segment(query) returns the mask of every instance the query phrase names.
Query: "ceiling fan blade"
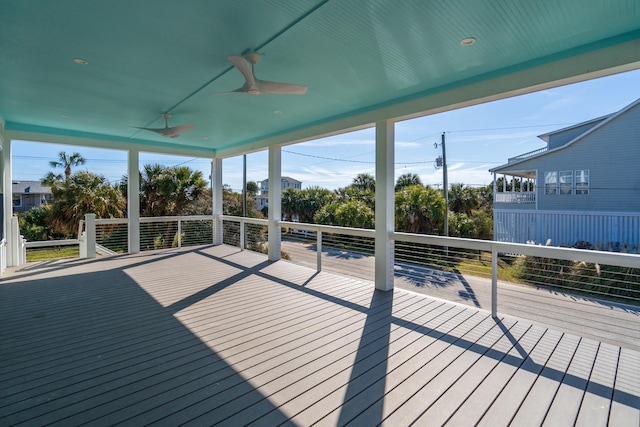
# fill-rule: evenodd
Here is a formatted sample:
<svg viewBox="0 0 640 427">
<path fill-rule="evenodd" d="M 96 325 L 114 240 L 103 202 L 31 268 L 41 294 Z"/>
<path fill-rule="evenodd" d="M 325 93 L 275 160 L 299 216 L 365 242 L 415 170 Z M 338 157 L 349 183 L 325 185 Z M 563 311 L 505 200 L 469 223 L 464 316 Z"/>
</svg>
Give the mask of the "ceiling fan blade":
<svg viewBox="0 0 640 427">
<path fill-rule="evenodd" d="M 256 89 L 256 81 L 248 62 L 244 58 L 240 56 L 228 56 L 228 58 L 239 71 L 241 72 L 245 79 L 245 84 L 241 90 L 235 90 L 244 92 L 248 91 L 252 89 Z"/>
<path fill-rule="evenodd" d="M 135 128 L 148 131 L 154 132 L 162 136 L 170 138 L 175 138 L 179 136 L 183 132 L 197 128 L 192 124 L 187 124 L 173 127 L 158 128 L 154 128 L 134 127 Z"/>
<path fill-rule="evenodd" d="M 261 94 L 280 94 L 299 95 L 303 95 L 307 93 L 307 87 L 305 86 L 285 83 L 267 81 L 257 80 L 256 78 L 256 83 L 257 87 Z"/>
<path fill-rule="evenodd" d="M 132 127 L 137 129 L 149 131 L 161 134 L 167 129 L 165 128 L 152 128 L 138 127 L 132 126 Z"/>
<path fill-rule="evenodd" d="M 186 131 L 191 130 L 196 128 L 196 125 L 190 124 L 184 124 L 186 125 L 181 125 L 173 127 L 167 129 L 167 131 L 172 131 L 169 133 L 175 134 L 179 134 Z"/>
</svg>

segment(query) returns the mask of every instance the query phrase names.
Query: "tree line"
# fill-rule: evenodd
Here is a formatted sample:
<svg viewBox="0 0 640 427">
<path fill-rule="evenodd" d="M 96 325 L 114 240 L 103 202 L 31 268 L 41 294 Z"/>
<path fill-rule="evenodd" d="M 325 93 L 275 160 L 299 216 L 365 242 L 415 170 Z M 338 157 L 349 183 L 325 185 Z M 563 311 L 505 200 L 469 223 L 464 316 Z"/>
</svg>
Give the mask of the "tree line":
<svg viewBox="0 0 640 427">
<path fill-rule="evenodd" d="M 28 240 L 43 240 L 75 237 L 79 221 L 88 213 L 95 213 L 98 218 L 125 218 L 127 210 L 128 176 L 123 176 L 120 182 L 112 184 L 104 176 L 88 171 L 73 172 L 72 168 L 85 163 L 85 159 L 78 153 L 60 152 L 57 160 L 50 162 L 51 167 L 64 169 L 64 174 L 48 173 L 42 178 L 42 184 L 50 186 L 53 197 L 52 203 L 46 204 L 19 215 L 21 230 Z M 369 174 L 358 174 L 351 184 L 333 191 L 315 186 L 302 190 L 287 189 L 282 192 L 282 213 L 286 220 L 348 227 L 375 228 L 375 178 Z M 192 215 L 210 215 L 212 211 L 212 195 L 201 173 L 186 166 L 165 167 L 158 164 L 145 164 L 140 173 L 140 215 L 144 217 Z M 395 187 L 395 214 L 397 231 L 428 234 L 444 234 L 445 199 L 442 191 L 422 184 L 417 174 L 404 174 L 398 178 Z M 474 188 L 461 184 L 453 184 L 449 191 L 449 235 L 485 239 L 492 239 L 492 186 Z M 225 185 L 223 189 L 223 214 L 242 216 L 242 195 Z M 249 181 L 246 188 L 246 213 L 248 217 L 265 218 L 268 210 L 258 210 L 255 201 L 258 189 L 257 183 Z"/>
<path fill-rule="evenodd" d="M 312 187 L 302 190 L 285 189 L 282 193 L 282 214 L 289 220 L 296 219 L 301 222 L 362 228 L 375 228 L 375 178 L 369 174 L 359 174 L 353 180 L 351 184 L 333 191 L 318 187 Z M 417 174 L 404 174 L 397 179 L 395 187 L 395 231 L 425 234 L 444 234 L 445 199 L 443 191 L 422 183 Z M 454 236 L 484 239 L 491 239 L 493 235 L 492 186 L 475 188 L 462 184 L 452 184 L 449 190 L 449 235 Z"/>
</svg>

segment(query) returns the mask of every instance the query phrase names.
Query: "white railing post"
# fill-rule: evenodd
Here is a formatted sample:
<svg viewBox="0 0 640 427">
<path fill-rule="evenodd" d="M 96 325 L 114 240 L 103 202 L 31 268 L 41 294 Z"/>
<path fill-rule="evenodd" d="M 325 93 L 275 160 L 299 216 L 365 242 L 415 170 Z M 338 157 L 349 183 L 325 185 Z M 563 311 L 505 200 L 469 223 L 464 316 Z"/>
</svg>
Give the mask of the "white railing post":
<svg viewBox="0 0 640 427">
<path fill-rule="evenodd" d="M 128 175 L 127 204 L 128 230 L 128 252 L 134 254 L 140 252 L 140 200 L 139 196 L 140 192 L 139 154 L 138 150 L 130 149 L 128 152 Z M 93 250 L 95 257 L 95 248 Z M 89 244 L 88 248 L 92 247 Z"/>
<path fill-rule="evenodd" d="M 26 263 L 26 239 L 21 234 L 19 239 L 20 243 L 20 258 L 19 263 L 22 264 Z"/>
<path fill-rule="evenodd" d="M 10 219 L 11 228 L 10 233 L 10 239 L 9 243 L 10 255 L 9 259 L 10 263 L 10 266 L 16 266 L 20 265 L 20 239 L 18 218 L 12 215 Z"/>
<path fill-rule="evenodd" d="M 177 242 L 178 248 L 181 248 L 181 239 L 182 229 L 181 218 L 178 218 L 177 226 L 178 240 Z"/>
<path fill-rule="evenodd" d="M 85 215 L 85 222 L 86 230 L 85 234 L 86 254 L 86 258 L 96 258 L 96 218 L 95 214 L 90 213 Z"/>
<path fill-rule="evenodd" d="M 7 267 L 7 257 L 6 250 L 7 248 L 6 243 L 6 239 L 3 238 L 0 242 L 0 276 L 3 275 Z"/>
<path fill-rule="evenodd" d="M 244 219 L 241 219 L 239 225 L 239 241 L 240 249 L 243 250 L 245 249 L 245 224 Z"/>
<path fill-rule="evenodd" d="M 318 229 L 317 232 L 317 244 L 316 242 L 317 250 L 317 270 L 319 273 L 322 269 L 322 231 Z"/>
<path fill-rule="evenodd" d="M 497 317 L 497 312 L 498 284 L 498 252 L 496 247 L 493 243 L 491 246 L 492 266 L 492 271 L 491 294 L 491 312 L 493 318 Z"/>
<path fill-rule="evenodd" d="M 269 187 L 268 194 L 268 261 L 276 261 L 280 260 L 281 254 L 281 229 L 278 222 L 282 220 L 281 207 L 281 194 L 282 190 L 281 175 L 281 146 L 270 146 L 268 153 L 268 165 L 269 169 L 268 176 L 268 183 Z"/>
<path fill-rule="evenodd" d="M 84 220 L 80 220 L 78 230 L 77 237 L 79 244 L 79 258 L 86 258 L 87 250 L 86 241 L 86 237 L 84 233 Z"/>
<path fill-rule="evenodd" d="M 223 243 L 223 221 L 221 217 L 223 213 L 223 194 L 222 171 L 222 159 L 218 158 L 212 159 L 211 174 L 212 200 L 212 244 L 219 245 Z"/>
</svg>

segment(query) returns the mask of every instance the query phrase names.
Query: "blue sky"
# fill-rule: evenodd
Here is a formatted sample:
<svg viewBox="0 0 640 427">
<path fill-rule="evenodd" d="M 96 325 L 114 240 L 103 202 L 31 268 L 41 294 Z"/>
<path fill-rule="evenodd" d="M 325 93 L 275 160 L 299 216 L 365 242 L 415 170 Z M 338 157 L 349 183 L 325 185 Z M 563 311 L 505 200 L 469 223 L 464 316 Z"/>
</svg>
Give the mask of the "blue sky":
<svg viewBox="0 0 640 427">
<path fill-rule="evenodd" d="M 545 146 L 537 135 L 617 111 L 640 97 L 640 69 L 630 72 L 511 98 L 402 122 L 396 124 L 396 177 L 404 173 L 417 173 L 425 184 L 437 185 L 442 183 L 442 171 L 434 168 L 434 160 L 442 152 L 433 145 L 440 142 L 440 135 L 445 131 L 449 179 L 450 183 L 460 182 L 471 185 L 486 185 L 493 180 L 487 169 L 506 163 L 508 158 Z M 314 185 L 332 189 L 348 185 L 358 173 L 374 173 L 374 129 L 360 131 L 283 147 L 282 160 L 282 174 L 303 181 L 303 188 Z M 78 167 L 103 175 L 115 184 L 127 171 L 126 153 L 121 151 L 31 143 L 15 141 L 13 147 L 13 180 L 38 180 L 51 170 L 48 161 L 56 159 L 58 151 L 78 152 L 87 159 L 86 165 Z M 157 163 L 167 166 L 183 164 L 202 171 L 206 180 L 210 173 L 210 160 L 145 153 L 140 153 L 140 164 Z M 238 191 L 242 186 L 242 156 L 223 160 L 223 181 Z M 247 179 L 257 181 L 267 178 L 267 152 L 263 151 L 247 155 Z"/>
</svg>

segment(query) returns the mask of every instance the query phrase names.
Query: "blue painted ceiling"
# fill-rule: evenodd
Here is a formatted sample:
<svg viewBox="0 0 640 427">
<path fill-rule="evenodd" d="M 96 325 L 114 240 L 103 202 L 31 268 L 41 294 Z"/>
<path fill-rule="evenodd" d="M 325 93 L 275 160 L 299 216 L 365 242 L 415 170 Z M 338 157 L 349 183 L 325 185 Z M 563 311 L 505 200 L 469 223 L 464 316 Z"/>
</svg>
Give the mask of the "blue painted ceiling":
<svg viewBox="0 0 640 427">
<path fill-rule="evenodd" d="M 443 88 L 454 88 L 475 79 L 541 64 L 548 60 L 640 38 L 640 2 L 636 0 L 371 0 L 107 0 L 0 0 L 0 114 L 9 130 L 41 129 L 61 135 L 96 135 L 107 140 L 137 141 L 215 150 L 236 147 L 301 128 L 407 100 Z M 226 58 L 254 49 L 264 55 L 255 70 L 258 78 L 307 85 L 308 93 L 304 96 L 227 94 L 212 94 L 239 88 L 245 80 Z M 198 127 L 172 140 L 133 127 L 163 127 L 161 112 L 173 113 L 172 125 L 191 123 Z M 459 42 L 470 36 L 477 41 L 468 47 Z M 75 64 L 74 58 L 86 59 L 88 65 Z"/>
</svg>

